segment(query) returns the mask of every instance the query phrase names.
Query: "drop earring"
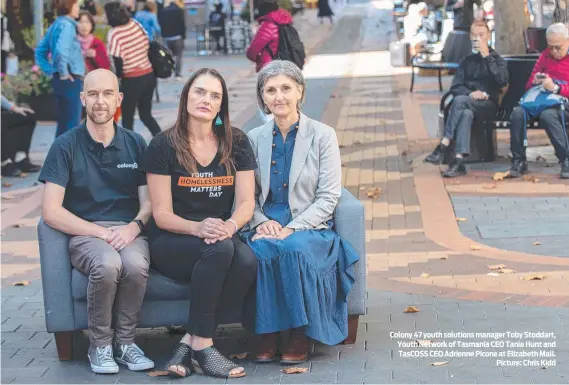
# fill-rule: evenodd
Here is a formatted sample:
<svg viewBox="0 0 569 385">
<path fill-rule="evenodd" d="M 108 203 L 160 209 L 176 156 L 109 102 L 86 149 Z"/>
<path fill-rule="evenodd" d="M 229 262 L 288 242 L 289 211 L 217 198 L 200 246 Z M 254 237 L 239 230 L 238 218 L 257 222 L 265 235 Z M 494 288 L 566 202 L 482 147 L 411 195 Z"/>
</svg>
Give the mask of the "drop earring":
<svg viewBox="0 0 569 385">
<path fill-rule="evenodd" d="M 223 122 L 219 115 L 219 113 L 216 117 L 214 125 L 219 126 L 223 125 Z"/>
</svg>

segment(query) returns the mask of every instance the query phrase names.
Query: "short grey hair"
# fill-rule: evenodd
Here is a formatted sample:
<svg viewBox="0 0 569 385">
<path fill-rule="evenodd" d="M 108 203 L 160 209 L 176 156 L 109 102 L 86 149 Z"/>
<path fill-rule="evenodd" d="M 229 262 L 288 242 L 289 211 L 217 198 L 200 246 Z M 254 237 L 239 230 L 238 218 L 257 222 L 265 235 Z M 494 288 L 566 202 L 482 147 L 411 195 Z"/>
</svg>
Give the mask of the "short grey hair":
<svg viewBox="0 0 569 385">
<path fill-rule="evenodd" d="M 259 106 L 264 113 L 269 114 L 270 112 L 265 104 L 263 100 L 263 91 L 265 84 L 270 78 L 281 75 L 286 76 L 299 86 L 302 86 L 302 94 L 297 107 L 299 110 L 304 101 L 306 84 L 305 79 L 300 68 L 292 62 L 284 60 L 273 60 L 268 64 L 258 73 L 257 80 L 257 98 Z"/>
<path fill-rule="evenodd" d="M 549 26 L 546 31 L 546 36 L 549 37 L 550 35 L 557 34 L 562 35 L 565 39 L 569 39 L 569 30 L 567 26 L 565 24 L 561 23 L 556 23 Z"/>
</svg>

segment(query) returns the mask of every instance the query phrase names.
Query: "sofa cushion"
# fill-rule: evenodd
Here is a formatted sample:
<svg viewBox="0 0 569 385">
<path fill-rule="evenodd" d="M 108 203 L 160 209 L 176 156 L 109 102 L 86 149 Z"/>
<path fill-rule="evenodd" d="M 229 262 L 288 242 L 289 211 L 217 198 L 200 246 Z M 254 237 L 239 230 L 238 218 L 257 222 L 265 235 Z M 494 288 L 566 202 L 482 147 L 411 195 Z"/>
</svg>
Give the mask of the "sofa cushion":
<svg viewBox="0 0 569 385">
<path fill-rule="evenodd" d="M 178 282 L 170 279 L 151 269 L 148 280 L 145 296 L 145 300 L 190 300 L 190 285 Z M 72 269 L 72 295 L 75 300 L 82 301 L 86 301 L 88 278 L 75 269 Z"/>
</svg>

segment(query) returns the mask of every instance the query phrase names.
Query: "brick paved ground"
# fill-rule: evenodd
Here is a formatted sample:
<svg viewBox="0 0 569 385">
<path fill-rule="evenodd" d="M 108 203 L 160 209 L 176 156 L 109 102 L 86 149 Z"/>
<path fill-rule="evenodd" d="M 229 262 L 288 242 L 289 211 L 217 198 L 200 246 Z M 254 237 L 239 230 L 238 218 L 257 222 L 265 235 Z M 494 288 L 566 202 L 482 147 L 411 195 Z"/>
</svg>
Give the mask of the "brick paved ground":
<svg viewBox="0 0 569 385">
<path fill-rule="evenodd" d="M 471 175 L 451 182 L 442 180 L 437 168 L 420 164 L 421 157 L 436 142 L 429 112 L 440 96 L 431 78 L 420 79 L 414 96 L 407 93 L 409 78 L 405 71 L 390 68 L 386 48 L 392 36 L 390 1 L 359 2 L 348 4 L 334 29 L 318 23 L 312 10 L 304 16 L 303 33 L 313 53 L 305 69 L 308 84 L 306 112 L 336 128 L 342 149 L 343 184 L 364 203 L 366 210 L 368 273 L 367 314 L 360 318 L 357 344 L 329 347 L 315 344 L 306 374 L 282 375 L 277 364 L 257 365 L 243 360 L 248 376 L 233 383 L 569 383 L 569 285 L 567 281 L 569 259 L 564 258 L 563 239 L 568 235 L 550 224 L 556 221 L 565 226 L 569 186 L 556 178 L 556 166 L 532 165 L 538 183 L 511 181 L 493 183 L 492 173 L 506 164 L 476 165 Z M 58 362 L 53 338 L 45 330 L 35 226 L 40 214 L 41 191 L 28 180 L 11 180 L 12 188 L 3 188 L 2 210 L 2 322 L 1 327 L 2 383 L 162 383 L 170 380 L 122 370 L 117 376 L 97 376 L 90 372 L 86 358 L 87 338 L 77 338 L 76 361 Z M 550 363 L 531 367 L 496 367 L 496 358 L 403 358 L 399 353 L 418 349 L 397 347 L 401 339 L 390 339 L 390 332 L 547 332 L 556 333 L 555 366 Z M 247 130 L 255 125 L 254 76 L 244 58 L 188 58 L 188 69 L 206 65 L 219 67 L 230 85 L 233 122 Z M 161 365 L 179 338 L 163 329 L 140 330 L 137 342 Z M 226 327 L 219 330 L 218 343 L 225 352 L 249 351 L 242 328 Z M 162 101 L 155 109 L 163 125 L 174 115 L 180 85 L 160 85 Z M 487 265 L 502 263 L 517 273 L 489 277 Z M 523 241 L 501 244 L 519 218 L 526 225 L 514 234 Z M 44 137 L 35 140 L 39 160 L 50 141 L 47 124 Z M 195 375 L 178 383 L 222 383 L 227 382 Z M 543 281 L 526 281 L 519 279 L 531 271 L 548 275 Z M 380 196 L 373 200 L 366 197 L 367 188 L 382 188 Z M 12 282 L 30 278 L 30 286 L 14 287 Z M 515 212 L 497 217 L 505 206 L 516 206 Z M 405 315 L 402 310 L 412 304 L 421 312 Z M 488 227 L 504 219 L 510 221 L 495 230 Z M 549 239 L 537 237 L 556 237 L 562 243 L 558 249 Z M 542 247 L 532 246 L 532 239 L 542 239 Z M 543 137 L 539 133 L 531 140 L 541 144 Z M 449 361 L 445 365 L 431 366 L 435 361 Z M 466 217 L 468 221 L 457 224 L 456 217 Z M 503 350 L 482 348 L 483 353 Z M 536 220 L 544 220 L 544 226 L 535 226 Z M 423 353 L 439 349 L 422 348 Z M 458 351 L 476 351 L 467 347 Z M 441 338 L 427 338 L 439 343 Z"/>
</svg>

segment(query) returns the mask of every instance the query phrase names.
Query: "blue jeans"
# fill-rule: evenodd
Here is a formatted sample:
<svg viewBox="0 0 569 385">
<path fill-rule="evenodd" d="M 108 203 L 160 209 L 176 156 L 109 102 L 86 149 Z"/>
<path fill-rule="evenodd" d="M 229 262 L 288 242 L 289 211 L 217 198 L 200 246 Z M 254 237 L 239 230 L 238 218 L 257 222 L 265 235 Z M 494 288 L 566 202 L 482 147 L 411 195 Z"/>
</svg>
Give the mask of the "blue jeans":
<svg viewBox="0 0 569 385">
<path fill-rule="evenodd" d="M 81 109 L 82 105 L 80 99 L 80 92 L 82 91 L 83 83 L 82 79 L 66 80 L 61 80 L 56 73 L 52 79 L 52 85 L 57 102 L 57 126 L 56 137 L 79 125 L 81 120 Z"/>
</svg>

